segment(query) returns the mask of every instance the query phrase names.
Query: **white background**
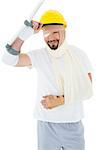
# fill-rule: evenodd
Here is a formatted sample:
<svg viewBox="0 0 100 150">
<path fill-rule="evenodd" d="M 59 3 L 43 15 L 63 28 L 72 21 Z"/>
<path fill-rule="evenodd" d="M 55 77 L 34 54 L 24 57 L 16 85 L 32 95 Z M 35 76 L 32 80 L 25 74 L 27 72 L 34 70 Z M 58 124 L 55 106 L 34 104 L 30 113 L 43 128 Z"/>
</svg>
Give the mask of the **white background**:
<svg viewBox="0 0 100 150">
<path fill-rule="evenodd" d="M 5 49 L 5 45 L 20 28 L 23 22 L 27 18 L 34 8 L 39 1 L 40 0 L 4 0 L 0 2 L 0 49 L 1 53 L 0 54 L 0 150 L 9 150 L 7 149 L 14 150 L 37 150 L 37 145 L 36 122 L 33 117 L 34 103 L 35 98 L 37 93 L 36 89 L 37 85 L 37 73 L 35 69 L 31 70 L 27 68 L 16 68 L 3 64 L 1 60 L 2 54 Z M 45 11 L 49 9 L 56 9 L 63 13 L 68 23 L 68 27 L 66 31 L 67 33 L 67 39 L 69 43 L 77 46 L 83 49 L 87 54 L 92 64 L 94 70 L 93 75 L 93 80 L 94 94 L 93 98 L 89 100 L 84 102 L 85 117 L 83 121 L 85 132 L 86 150 L 94 150 L 100 149 L 100 119 L 99 115 L 100 111 L 100 96 L 99 92 L 100 88 L 100 77 L 99 73 L 100 55 L 100 46 L 99 42 L 100 30 L 99 0 L 60 0 L 47 0 L 43 5 L 39 11 L 34 19 L 38 21 L 41 15 Z M 44 43 L 41 31 L 39 34 L 35 35 L 26 41 L 22 48 L 22 52 L 26 52 L 30 50 L 39 48 L 43 47 Z"/>
</svg>

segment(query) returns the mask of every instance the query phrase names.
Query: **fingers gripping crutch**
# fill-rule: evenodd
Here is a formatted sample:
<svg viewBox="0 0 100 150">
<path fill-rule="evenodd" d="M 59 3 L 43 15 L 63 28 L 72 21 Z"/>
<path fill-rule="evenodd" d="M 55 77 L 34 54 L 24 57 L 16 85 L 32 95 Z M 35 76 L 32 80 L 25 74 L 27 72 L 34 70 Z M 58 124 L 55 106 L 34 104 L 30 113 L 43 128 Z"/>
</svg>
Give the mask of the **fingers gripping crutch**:
<svg viewBox="0 0 100 150">
<path fill-rule="evenodd" d="M 16 33 L 16 36 L 15 34 L 11 40 L 10 40 L 6 46 L 7 51 L 8 50 L 11 49 L 11 46 L 13 42 L 14 42 L 17 37 L 18 37 L 22 40 L 24 41 L 27 39 L 24 37 L 28 37 L 31 33 L 32 35 L 32 31 L 34 34 L 34 30 L 31 28 L 33 27 L 32 22 L 33 17 L 35 16 L 37 12 L 44 2 L 46 0 L 40 0 L 39 3 L 38 3 L 29 17 L 28 20 L 25 20 L 23 25 L 20 30 Z M 17 53 L 15 50 L 15 55 L 17 55 Z"/>
</svg>

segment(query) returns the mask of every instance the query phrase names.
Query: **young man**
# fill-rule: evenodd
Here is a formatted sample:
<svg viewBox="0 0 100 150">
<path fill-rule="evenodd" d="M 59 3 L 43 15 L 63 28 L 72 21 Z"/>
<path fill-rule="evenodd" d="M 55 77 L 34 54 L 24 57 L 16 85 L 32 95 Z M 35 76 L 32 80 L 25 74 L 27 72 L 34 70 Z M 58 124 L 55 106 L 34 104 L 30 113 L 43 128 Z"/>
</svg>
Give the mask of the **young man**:
<svg viewBox="0 0 100 150">
<path fill-rule="evenodd" d="M 21 33 L 16 40 L 12 43 L 11 47 L 7 49 L 7 53 L 5 53 L 3 57 L 3 61 L 7 64 L 19 67 L 29 66 L 37 68 L 39 74 L 38 83 L 38 93 L 36 103 L 36 108 L 34 114 L 35 117 L 38 121 L 38 150 L 58 150 L 61 148 L 65 150 L 85 150 L 84 129 L 82 122 L 82 119 L 84 115 L 83 110 L 83 100 L 88 99 L 92 96 L 92 80 L 91 69 L 92 71 L 91 65 L 86 55 L 83 51 L 78 48 L 74 46 L 68 45 L 66 41 L 66 33 L 65 28 L 67 27 L 67 23 L 61 13 L 55 10 L 49 10 L 43 14 L 40 21 L 43 25 L 42 26 L 43 34 L 46 45 L 46 47 L 38 50 L 31 51 L 25 54 L 20 53 L 21 47 L 25 40 L 27 34 Z M 34 32 L 29 30 L 34 30 L 37 34 L 40 30 L 40 24 L 33 21 L 33 29 L 28 28 L 26 32 Z"/>
</svg>

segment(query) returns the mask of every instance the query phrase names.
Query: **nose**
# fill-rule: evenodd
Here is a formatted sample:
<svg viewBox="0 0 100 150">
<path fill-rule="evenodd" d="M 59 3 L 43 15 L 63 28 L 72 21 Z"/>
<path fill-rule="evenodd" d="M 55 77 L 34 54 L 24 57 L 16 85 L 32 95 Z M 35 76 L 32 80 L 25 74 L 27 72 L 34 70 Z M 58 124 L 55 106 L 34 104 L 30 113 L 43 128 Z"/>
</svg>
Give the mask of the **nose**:
<svg viewBox="0 0 100 150">
<path fill-rule="evenodd" d="M 54 41 L 55 39 L 56 38 L 52 35 L 49 35 L 48 37 L 49 41 Z"/>
</svg>

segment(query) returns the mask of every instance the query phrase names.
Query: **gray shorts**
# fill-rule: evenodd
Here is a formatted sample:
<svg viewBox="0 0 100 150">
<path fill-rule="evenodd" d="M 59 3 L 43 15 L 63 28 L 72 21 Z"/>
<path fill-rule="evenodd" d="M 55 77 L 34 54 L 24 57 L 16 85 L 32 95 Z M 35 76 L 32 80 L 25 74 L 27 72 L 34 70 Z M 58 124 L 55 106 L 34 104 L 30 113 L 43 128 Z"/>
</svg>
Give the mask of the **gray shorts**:
<svg viewBox="0 0 100 150">
<path fill-rule="evenodd" d="M 59 149 L 68 150 L 85 150 L 85 146 L 84 133 L 84 129 L 81 119 L 80 121 L 71 123 L 56 123 L 48 122 L 38 121 L 37 125 L 38 139 L 38 150 L 61 150 Z"/>
</svg>

